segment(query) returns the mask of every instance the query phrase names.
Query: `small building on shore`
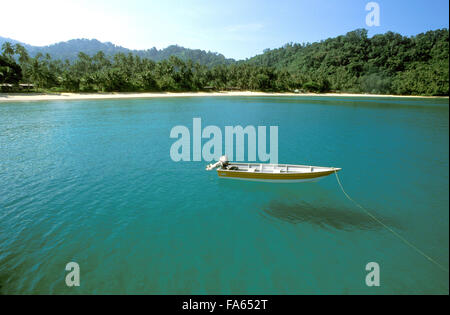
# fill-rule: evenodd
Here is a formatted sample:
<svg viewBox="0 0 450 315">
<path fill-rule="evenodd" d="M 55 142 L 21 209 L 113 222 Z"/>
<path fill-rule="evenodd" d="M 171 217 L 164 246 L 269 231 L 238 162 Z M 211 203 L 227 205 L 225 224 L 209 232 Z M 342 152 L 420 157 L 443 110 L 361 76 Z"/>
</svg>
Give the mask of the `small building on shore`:
<svg viewBox="0 0 450 315">
<path fill-rule="evenodd" d="M 19 87 L 22 89 L 27 89 L 25 90 L 30 91 L 30 89 L 34 89 L 35 85 L 34 87 L 34 84 L 26 83 L 21 83 L 23 84 L 19 84 Z"/>
<path fill-rule="evenodd" d="M 34 84 L 26 83 L 17 84 L 7 83 L 0 83 L 0 92 L 5 92 L 3 93 L 12 92 L 16 92 L 25 91 L 29 92 L 30 90 L 34 89 L 35 85 Z"/>
</svg>

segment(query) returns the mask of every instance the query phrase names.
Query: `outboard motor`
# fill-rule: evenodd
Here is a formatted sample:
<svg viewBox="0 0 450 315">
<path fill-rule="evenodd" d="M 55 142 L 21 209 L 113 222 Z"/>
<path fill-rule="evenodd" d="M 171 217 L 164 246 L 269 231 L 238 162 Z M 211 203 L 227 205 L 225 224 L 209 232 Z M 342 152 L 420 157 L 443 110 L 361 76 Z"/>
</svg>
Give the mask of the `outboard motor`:
<svg viewBox="0 0 450 315">
<path fill-rule="evenodd" d="M 229 163 L 228 158 L 225 154 L 224 156 L 221 156 L 219 160 L 219 162 L 221 162 L 223 167 L 229 166 L 228 165 Z"/>
<path fill-rule="evenodd" d="M 206 170 L 210 171 L 218 167 L 226 168 L 229 163 L 228 159 L 226 155 L 219 157 L 219 161 L 213 164 L 210 164 L 206 166 Z"/>
</svg>

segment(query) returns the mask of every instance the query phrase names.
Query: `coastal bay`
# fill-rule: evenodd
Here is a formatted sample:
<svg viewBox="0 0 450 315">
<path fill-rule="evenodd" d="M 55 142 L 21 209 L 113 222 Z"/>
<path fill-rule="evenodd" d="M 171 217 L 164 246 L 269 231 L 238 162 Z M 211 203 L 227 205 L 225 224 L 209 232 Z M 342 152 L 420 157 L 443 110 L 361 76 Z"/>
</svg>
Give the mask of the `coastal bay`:
<svg viewBox="0 0 450 315">
<path fill-rule="evenodd" d="M 1 102 L 0 110 L 0 294 L 98 294 L 103 293 L 194 294 L 444 294 L 448 293 L 448 275 L 403 243 L 346 199 L 333 176 L 316 183 L 278 184 L 220 180 L 215 173 L 205 171 L 206 161 L 174 162 L 169 156 L 174 139 L 169 138 L 171 128 L 178 125 L 191 126 L 194 117 L 202 117 L 202 124 L 218 126 L 222 130 L 229 125 L 279 126 L 279 163 L 342 166 L 339 176 L 347 192 L 388 226 L 443 265 L 448 266 L 449 257 L 448 166 L 449 142 L 448 99 L 432 98 L 346 97 L 328 96 L 226 96 L 220 97 L 171 97 Z M 380 265 L 382 286 L 375 288 L 365 286 L 366 264 L 373 261 Z M 64 265 L 74 261 L 80 265 L 80 287 L 66 287 Z"/>
</svg>

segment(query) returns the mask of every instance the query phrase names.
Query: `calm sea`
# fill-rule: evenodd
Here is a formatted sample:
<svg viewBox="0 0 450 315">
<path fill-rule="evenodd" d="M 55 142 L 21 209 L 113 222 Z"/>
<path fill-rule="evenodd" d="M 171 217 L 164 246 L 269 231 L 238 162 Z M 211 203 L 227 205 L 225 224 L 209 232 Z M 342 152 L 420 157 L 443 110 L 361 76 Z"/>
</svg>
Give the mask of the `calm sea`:
<svg viewBox="0 0 450 315">
<path fill-rule="evenodd" d="M 293 97 L 193 97 L 188 98 L 30 102 L 0 103 L 0 294 L 88 293 L 223 294 L 313 294 L 344 293 L 381 294 L 448 293 L 448 274 L 407 246 L 345 198 L 333 175 L 315 183 L 281 184 L 247 182 L 219 179 L 215 173 L 204 171 L 205 162 L 172 162 L 169 153 L 174 139 L 168 138 L 172 127 L 183 124 L 192 130 L 192 119 L 200 116 L 203 125 L 230 126 L 279 126 L 279 163 L 343 167 L 339 177 L 349 195 L 387 225 L 448 269 L 449 257 L 449 99 Z M 380 267 L 381 287 L 368 287 L 365 282 L 367 262 L 377 262 Z M 65 265 L 71 261 L 79 263 L 81 282 L 80 287 L 67 287 Z"/>
</svg>

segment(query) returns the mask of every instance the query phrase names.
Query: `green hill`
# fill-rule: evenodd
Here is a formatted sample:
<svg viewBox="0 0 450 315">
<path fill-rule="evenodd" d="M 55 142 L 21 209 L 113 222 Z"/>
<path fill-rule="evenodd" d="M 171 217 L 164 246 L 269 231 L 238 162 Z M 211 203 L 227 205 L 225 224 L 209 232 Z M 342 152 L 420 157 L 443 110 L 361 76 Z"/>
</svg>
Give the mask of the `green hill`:
<svg viewBox="0 0 450 315">
<path fill-rule="evenodd" d="M 441 29 L 424 33 L 411 37 L 407 37 L 391 32 L 368 38 L 366 29 L 359 29 L 341 36 L 310 44 L 287 44 L 280 48 L 266 51 L 262 54 L 249 59 L 244 62 L 255 66 L 270 67 L 280 70 L 287 70 L 300 85 L 309 89 L 377 93 L 448 95 L 449 77 L 448 69 L 449 65 L 449 29 Z"/>
<path fill-rule="evenodd" d="M 235 61 L 220 54 L 171 46 L 161 50 L 154 48 L 147 50 L 131 50 L 108 43 L 102 43 L 96 40 L 75 40 L 44 47 L 21 45 L 14 41 L 3 44 L 0 64 L 0 83 L 32 83 L 40 89 L 51 89 L 57 91 L 171 91 L 221 90 L 226 89 L 238 90 L 335 92 L 413 95 L 449 95 L 449 29 L 440 29 L 408 37 L 391 32 L 368 37 L 366 29 L 359 29 L 341 36 L 310 44 L 288 44 L 280 48 L 266 51 L 262 54 L 243 61 Z"/>
<path fill-rule="evenodd" d="M 191 60 L 207 66 L 212 66 L 220 64 L 230 64 L 235 60 L 225 58 L 222 54 L 196 49 L 190 49 L 175 45 L 171 45 L 166 48 L 158 50 L 155 47 L 147 50 L 133 50 L 122 47 L 109 42 L 101 42 L 95 39 L 75 39 L 46 46 L 34 46 L 11 39 L 0 36 L 0 48 L 5 41 L 14 44 L 18 43 L 25 47 L 31 57 L 36 56 L 39 52 L 43 55 L 48 54 L 54 59 L 74 61 L 78 58 L 78 53 L 82 52 L 90 56 L 94 56 L 97 52 L 101 51 L 107 56 L 112 56 L 118 53 L 123 53 L 125 54 L 132 53 L 142 58 L 147 58 L 156 61 L 167 59 L 172 55 L 186 61 Z"/>
</svg>

